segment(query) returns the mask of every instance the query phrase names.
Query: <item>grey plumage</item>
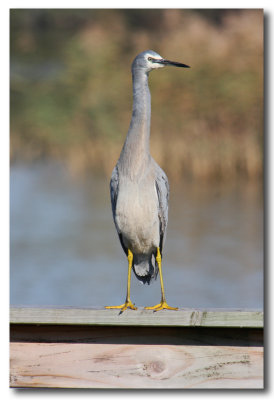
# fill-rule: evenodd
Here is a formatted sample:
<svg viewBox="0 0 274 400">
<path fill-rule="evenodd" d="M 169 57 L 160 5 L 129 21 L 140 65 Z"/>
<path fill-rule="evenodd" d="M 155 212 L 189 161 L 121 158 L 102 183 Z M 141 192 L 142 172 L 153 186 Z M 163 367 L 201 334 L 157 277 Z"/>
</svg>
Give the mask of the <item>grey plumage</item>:
<svg viewBox="0 0 274 400">
<path fill-rule="evenodd" d="M 143 283 L 150 283 L 152 279 L 157 278 L 158 268 L 156 257 L 158 247 L 162 255 L 168 220 L 168 210 L 169 188 L 168 179 L 165 173 L 150 155 L 149 147 L 151 106 L 150 93 L 148 85 L 148 75 L 151 70 L 169 65 L 188 67 L 184 64 L 176 63 L 164 59 L 152 50 L 148 50 L 139 54 L 132 63 L 133 95 L 133 110 L 130 125 L 125 142 L 118 161 L 112 173 L 110 184 L 111 203 L 114 221 L 123 250 L 128 254 L 128 248 L 133 254 L 133 270 L 137 278 Z"/>
</svg>

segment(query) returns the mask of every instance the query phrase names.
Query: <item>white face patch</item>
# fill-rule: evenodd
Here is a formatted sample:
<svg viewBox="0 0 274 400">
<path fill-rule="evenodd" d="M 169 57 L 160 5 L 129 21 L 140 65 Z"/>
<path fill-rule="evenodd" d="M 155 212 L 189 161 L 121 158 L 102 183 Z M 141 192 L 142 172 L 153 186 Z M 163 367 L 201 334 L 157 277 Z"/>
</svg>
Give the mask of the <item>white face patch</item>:
<svg viewBox="0 0 274 400">
<path fill-rule="evenodd" d="M 156 57 L 152 55 L 148 55 L 147 58 L 148 65 L 152 68 L 155 69 L 161 68 L 165 66 L 165 65 L 160 63 L 154 62 L 152 61 L 155 60 L 162 60 L 162 56 Z"/>
</svg>

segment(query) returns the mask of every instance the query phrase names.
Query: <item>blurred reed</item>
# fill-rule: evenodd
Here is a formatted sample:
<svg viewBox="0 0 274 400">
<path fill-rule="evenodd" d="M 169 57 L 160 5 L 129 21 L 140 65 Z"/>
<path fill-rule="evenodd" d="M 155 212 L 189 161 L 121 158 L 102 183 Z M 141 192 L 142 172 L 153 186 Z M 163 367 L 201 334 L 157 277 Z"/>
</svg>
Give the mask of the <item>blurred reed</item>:
<svg viewBox="0 0 274 400">
<path fill-rule="evenodd" d="M 11 134 L 10 146 L 12 163 L 18 160 L 30 161 L 48 157 L 65 161 L 73 173 L 93 172 L 110 174 L 119 154 L 129 125 L 131 112 L 131 62 L 137 53 L 149 48 L 158 52 L 164 57 L 190 64 L 191 70 L 167 69 L 150 74 L 150 85 L 152 96 L 152 124 L 151 153 L 167 173 L 170 179 L 179 180 L 183 178 L 226 179 L 241 177 L 248 179 L 261 178 L 263 169 L 263 10 L 190 10 L 174 9 L 152 10 L 26 10 L 12 9 L 11 14 Z"/>
</svg>

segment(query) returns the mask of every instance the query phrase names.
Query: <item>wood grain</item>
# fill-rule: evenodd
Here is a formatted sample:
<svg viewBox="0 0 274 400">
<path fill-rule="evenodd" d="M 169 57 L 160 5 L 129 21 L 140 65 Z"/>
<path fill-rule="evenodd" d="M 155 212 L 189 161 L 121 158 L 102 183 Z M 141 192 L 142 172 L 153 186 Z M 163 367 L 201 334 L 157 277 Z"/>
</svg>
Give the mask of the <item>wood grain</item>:
<svg viewBox="0 0 274 400">
<path fill-rule="evenodd" d="M 75 343 L 23 343 L 13 342 L 11 346 L 11 387 L 42 387 L 85 388 L 263 388 L 263 347 L 206 346 L 146 345 Z"/>
<path fill-rule="evenodd" d="M 235 310 L 219 309 L 215 310 L 209 309 L 204 310 L 194 309 L 180 309 L 177 311 L 165 310 L 158 312 L 143 309 L 133 310 L 127 310 L 121 314 L 116 310 L 97 309 L 85 308 L 45 308 L 23 307 L 13 307 L 10 311 L 10 322 L 14 323 L 51 324 L 95 325 L 114 326 L 167 326 L 190 327 L 243 327 L 263 327 L 263 311 L 254 310 Z"/>
<path fill-rule="evenodd" d="M 11 309 L 10 354 L 10 387 L 100 388 L 250 388 L 263 388 L 263 313 L 259 311 L 243 310 L 187 310 L 155 312 L 141 309 L 137 311 L 129 310 L 121 314 L 115 310 L 63 308 L 32 308 L 17 307 Z"/>
</svg>

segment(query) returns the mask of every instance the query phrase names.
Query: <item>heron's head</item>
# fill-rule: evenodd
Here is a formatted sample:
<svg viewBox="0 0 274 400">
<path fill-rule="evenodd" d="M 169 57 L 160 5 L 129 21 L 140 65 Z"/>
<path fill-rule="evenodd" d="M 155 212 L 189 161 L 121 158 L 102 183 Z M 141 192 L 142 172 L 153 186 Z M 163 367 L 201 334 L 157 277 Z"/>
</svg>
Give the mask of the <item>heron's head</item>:
<svg viewBox="0 0 274 400">
<path fill-rule="evenodd" d="M 137 55 L 134 60 L 132 64 L 132 71 L 139 69 L 143 70 L 147 73 L 148 73 L 154 69 L 156 69 L 164 67 L 170 65 L 178 67 L 190 68 L 188 65 L 173 61 L 167 60 L 162 57 L 157 53 L 152 50 L 147 50 Z"/>
</svg>

